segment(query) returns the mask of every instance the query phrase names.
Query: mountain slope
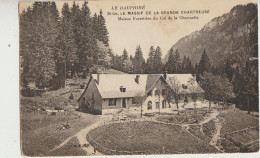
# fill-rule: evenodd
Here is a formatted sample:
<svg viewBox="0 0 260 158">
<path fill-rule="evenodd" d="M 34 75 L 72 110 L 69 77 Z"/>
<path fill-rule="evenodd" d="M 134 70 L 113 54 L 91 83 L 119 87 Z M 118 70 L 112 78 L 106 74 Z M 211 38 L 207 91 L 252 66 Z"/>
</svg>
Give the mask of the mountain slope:
<svg viewBox="0 0 260 158">
<path fill-rule="evenodd" d="M 232 8 L 230 12 L 221 16 L 215 18 L 205 25 L 202 29 L 180 39 L 177 43 L 172 46 L 173 49 L 178 49 L 181 54 L 181 58 L 185 55 L 190 58 L 193 64 L 200 61 L 201 55 L 204 49 L 205 49 L 210 59 L 212 65 L 219 65 L 228 58 L 234 63 L 244 61 L 250 56 L 251 58 L 252 56 L 257 57 L 257 45 L 258 41 L 257 36 L 258 31 L 257 28 L 257 5 L 250 3 L 246 5 L 238 5 Z M 168 53 L 164 59 L 164 64 L 168 59 Z"/>
</svg>

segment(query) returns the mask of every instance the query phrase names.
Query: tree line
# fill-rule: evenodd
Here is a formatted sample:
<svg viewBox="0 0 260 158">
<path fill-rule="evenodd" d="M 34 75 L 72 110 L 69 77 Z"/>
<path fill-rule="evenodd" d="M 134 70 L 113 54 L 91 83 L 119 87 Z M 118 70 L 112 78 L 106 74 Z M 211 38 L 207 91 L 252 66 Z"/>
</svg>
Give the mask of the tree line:
<svg viewBox="0 0 260 158">
<path fill-rule="evenodd" d="M 34 2 L 32 6 L 23 11 L 20 15 L 20 64 L 21 83 L 23 88 L 27 87 L 29 83 L 35 83 L 36 87 L 42 89 L 46 88 L 57 89 L 64 87 L 66 79 L 76 77 L 85 78 L 92 73 L 96 73 L 99 68 L 113 68 L 128 73 L 137 73 L 160 74 L 164 71 L 168 71 L 168 73 L 189 73 L 196 74 L 197 80 L 201 85 L 205 91 L 205 97 L 212 101 L 220 98 L 231 101 L 235 103 L 242 108 L 249 109 L 257 109 L 258 105 L 258 59 L 253 57 L 248 57 L 247 61 L 235 62 L 230 58 L 226 59 L 223 64 L 216 66 L 212 66 L 205 49 L 199 63 L 192 64 L 190 58 L 185 56 L 180 57 L 181 52 L 177 49 L 175 50 L 171 48 L 168 52 L 168 59 L 165 64 L 162 61 L 162 52 L 159 46 L 151 46 L 149 50 L 147 60 L 144 59 L 142 50 L 140 45 L 137 46 L 134 56 L 128 54 L 127 50 L 124 48 L 122 55 L 114 55 L 109 45 L 109 38 L 105 20 L 101 9 L 99 14 L 94 13 L 92 17 L 87 2 L 85 2 L 80 6 L 74 2 L 71 7 L 65 2 L 60 13 L 55 2 Z M 215 90 L 218 86 L 218 91 Z"/>
<path fill-rule="evenodd" d="M 209 100 L 210 107 L 212 101 L 222 101 L 225 106 L 227 102 L 234 103 L 240 108 L 247 109 L 249 114 L 253 110 L 258 110 L 258 59 L 254 57 L 248 57 L 247 62 L 233 62 L 232 64 L 232 59 L 227 58 L 225 62 L 221 65 L 215 66 L 212 65 L 208 56 L 206 50 L 203 51 L 199 63 L 195 63 L 195 66 L 193 66 L 189 57 L 184 56 L 181 60 L 179 51 L 177 48 L 175 51 L 171 48 L 168 52 L 168 59 L 164 65 L 162 62 L 162 55 L 160 47 L 156 47 L 156 49 L 152 46 L 150 47 L 148 59 L 145 61 L 140 45 L 138 45 L 135 54 L 133 58 L 130 54 L 130 58 L 127 52 L 124 48 L 122 56 L 114 55 L 114 61 L 112 67 L 119 70 L 129 73 L 139 73 L 158 74 L 162 74 L 163 71 L 167 71 L 169 73 L 190 73 L 196 75 L 196 79 L 205 92 L 204 97 Z M 173 96 L 177 94 L 171 95 Z"/>
<path fill-rule="evenodd" d="M 201 60 L 198 66 L 197 73 L 197 80 L 205 92 L 204 97 L 209 100 L 211 105 L 211 101 L 217 100 L 221 100 L 225 103 L 227 101 L 231 102 L 236 104 L 236 106 L 242 109 L 248 110 L 248 114 L 253 110 L 258 110 L 259 105 L 258 104 L 259 97 L 258 94 L 258 58 L 249 56 L 245 62 L 243 61 L 238 62 L 231 59 L 232 58 L 227 58 L 222 65 L 215 66 L 211 66 L 209 58 L 204 50 L 202 55 Z"/>
<path fill-rule="evenodd" d="M 78 77 L 82 78 L 86 78 L 88 74 L 96 71 L 99 66 L 109 66 L 112 53 L 109 47 L 109 40 L 108 33 L 102 11 L 101 9 L 98 15 L 95 13 L 92 17 L 87 2 L 85 2 L 80 6 L 74 2 L 71 7 L 65 2 L 62 8 L 61 13 L 59 13 L 55 2 L 34 2 L 32 6 L 29 7 L 20 14 L 20 46 L 21 80 L 22 86 L 26 88 L 29 83 L 35 83 L 36 87 L 41 89 L 48 88 L 56 89 L 64 87 L 66 78 Z"/>
<path fill-rule="evenodd" d="M 192 74 L 196 73 L 195 67 L 192 64 L 190 58 L 185 56 L 181 59 L 179 50 L 177 49 L 175 52 L 172 48 L 168 52 L 168 56 L 169 56 L 167 61 L 164 65 L 162 58 L 162 52 L 160 46 L 155 47 L 153 46 L 150 47 L 147 60 L 144 59 L 142 50 L 140 45 L 139 44 L 136 48 L 135 54 L 134 56 L 130 55 L 129 57 L 127 50 L 125 48 L 123 51 L 121 56 L 116 54 L 112 58 L 111 67 L 118 70 L 128 73 L 137 73 L 156 74 L 160 74 L 166 71 L 169 73 L 192 73 Z"/>
</svg>

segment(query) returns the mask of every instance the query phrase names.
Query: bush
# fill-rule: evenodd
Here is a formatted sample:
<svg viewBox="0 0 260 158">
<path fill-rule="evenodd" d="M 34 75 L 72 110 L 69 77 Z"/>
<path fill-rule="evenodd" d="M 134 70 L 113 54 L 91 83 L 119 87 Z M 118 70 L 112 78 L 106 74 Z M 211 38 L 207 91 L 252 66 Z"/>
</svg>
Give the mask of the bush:
<svg viewBox="0 0 260 158">
<path fill-rule="evenodd" d="M 73 94 L 72 93 L 69 97 L 70 100 L 73 100 L 74 98 Z"/>
<path fill-rule="evenodd" d="M 21 90 L 21 95 L 26 97 L 30 97 L 41 96 L 44 91 L 45 90 L 33 90 L 29 88 L 25 88 Z"/>
<path fill-rule="evenodd" d="M 82 83 L 80 86 L 80 89 L 84 89 L 85 87 L 84 83 L 83 85 Z"/>
<path fill-rule="evenodd" d="M 146 116 L 151 117 L 155 115 L 152 113 L 147 113 L 143 115 Z"/>
<path fill-rule="evenodd" d="M 55 106 L 54 110 L 63 110 L 63 108 L 56 106 Z"/>
</svg>

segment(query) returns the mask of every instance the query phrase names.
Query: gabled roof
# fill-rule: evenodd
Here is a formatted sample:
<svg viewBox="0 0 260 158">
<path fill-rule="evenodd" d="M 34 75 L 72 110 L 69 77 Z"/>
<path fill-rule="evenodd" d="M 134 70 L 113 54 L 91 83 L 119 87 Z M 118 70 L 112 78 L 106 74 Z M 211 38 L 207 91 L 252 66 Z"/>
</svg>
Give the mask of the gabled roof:
<svg viewBox="0 0 260 158">
<path fill-rule="evenodd" d="M 99 81 L 97 82 L 98 78 L 98 74 L 92 74 L 88 84 L 90 83 L 90 80 L 93 79 L 96 81 L 95 83 L 102 98 L 117 98 L 134 97 L 140 94 L 145 94 L 151 90 L 151 89 L 155 83 L 155 82 L 161 78 L 164 83 L 168 86 L 167 81 L 169 78 L 174 77 L 179 81 L 181 85 L 188 85 L 188 83 L 189 79 L 194 77 L 190 74 L 167 74 L 167 78 L 166 80 L 162 77 L 163 75 L 161 74 L 99 74 Z M 181 94 L 185 94 L 190 93 L 189 89 L 187 89 L 181 88 L 180 93 Z M 198 85 L 197 93 L 202 93 L 203 91 L 200 87 L 196 81 L 195 84 Z M 120 87 L 124 88 L 127 90 L 124 92 L 120 92 Z M 136 82 L 136 76 L 138 75 L 139 77 L 139 83 Z M 87 88 L 88 88 L 88 85 L 83 93 L 84 94 L 85 93 Z"/>
<path fill-rule="evenodd" d="M 99 81 L 98 83 L 96 82 L 97 87 L 103 99 L 104 98 L 113 98 L 130 97 L 134 97 L 140 93 L 144 94 L 146 89 L 147 77 L 147 75 L 146 74 L 99 74 Z M 125 92 L 121 92 L 120 89 L 121 85 L 123 88 L 127 88 Z M 97 74 L 92 74 L 93 79 L 97 80 Z M 139 83 L 136 82 L 135 79 L 137 75 L 139 75 Z"/>
<path fill-rule="evenodd" d="M 180 90 L 179 91 L 180 94 L 190 94 L 191 92 L 189 86 L 189 81 L 191 78 L 195 78 L 191 75 L 193 74 L 167 74 L 166 82 L 167 80 L 168 82 L 169 78 L 173 77 L 177 79 L 180 82 L 181 86 Z M 196 89 L 195 92 L 197 93 L 201 93 L 205 92 L 203 90 L 195 80 L 195 85 Z M 187 86 L 187 89 L 184 89 L 182 85 Z"/>
<path fill-rule="evenodd" d="M 85 93 L 89 85 L 91 80 L 92 80 L 92 76 L 90 76 L 88 80 L 88 82 L 86 86 L 86 87 L 81 95 L 77 101 L 78 103 L 81 98 Z"/>
<path fill-rule="evenodd" d="M 148 74 L 147 77 L 147 81 L 145 91 L 146 89 L 146 93 L 147 92 L 151 89 L 154 84 L 159 78 L 160 77 L 162 76 L 159 74 Z"/>
</svg>

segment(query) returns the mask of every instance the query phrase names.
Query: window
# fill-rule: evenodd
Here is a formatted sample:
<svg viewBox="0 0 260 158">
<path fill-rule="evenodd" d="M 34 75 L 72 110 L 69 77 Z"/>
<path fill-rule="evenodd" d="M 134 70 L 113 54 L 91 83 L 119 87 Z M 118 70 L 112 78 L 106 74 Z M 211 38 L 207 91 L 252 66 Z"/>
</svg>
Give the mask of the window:
<svg viewBox="0 0 260 158">
<path fill-rule="evenodd" d="M 167 93 L 167 89 L 163 89 L 162 91 L 162 95 L 166 95 Z"/>
<path fill-rule="evenodd" d="M 187 95 L 185 95 L 184 100 L 184 102 L 188 103 L 188 99 Z"/>
<path fill-rule="evenodd" d="M 134 98 L 132 98 L 132 104 L 137 104 L 136 99 Z"/>
<path fill-rule="evenodd" d="M 159 109 L 160 103 L 158 102 L 156 102 L 156 109 Z"/>
<path fill-rule="evenodd" d="M 152 110 L 152 102 L 150 100 L 147 105 L 147 108 L 148 110 Z"/>
<path fill-rule="evenodd" d="M 155 95 L 159 95 L 160 94 L 159 90 L 155 90 Z"/>
<path fill-rule="evenodd" d="M 163 109 L 166 108 L 166 100 L 163 100 L 162 103 L 162 107 Z"/>
<path fill-rule="evenodd" d="M 186 86 L 188 85 L 183 84 L 182 83 L 182 88 L 185 89 L 189 88 Z"/>
<path fill-rule="evenodd" d="M 116 99 L 109 99 L 109 106 L 116 106 Z"/>
</svg>

